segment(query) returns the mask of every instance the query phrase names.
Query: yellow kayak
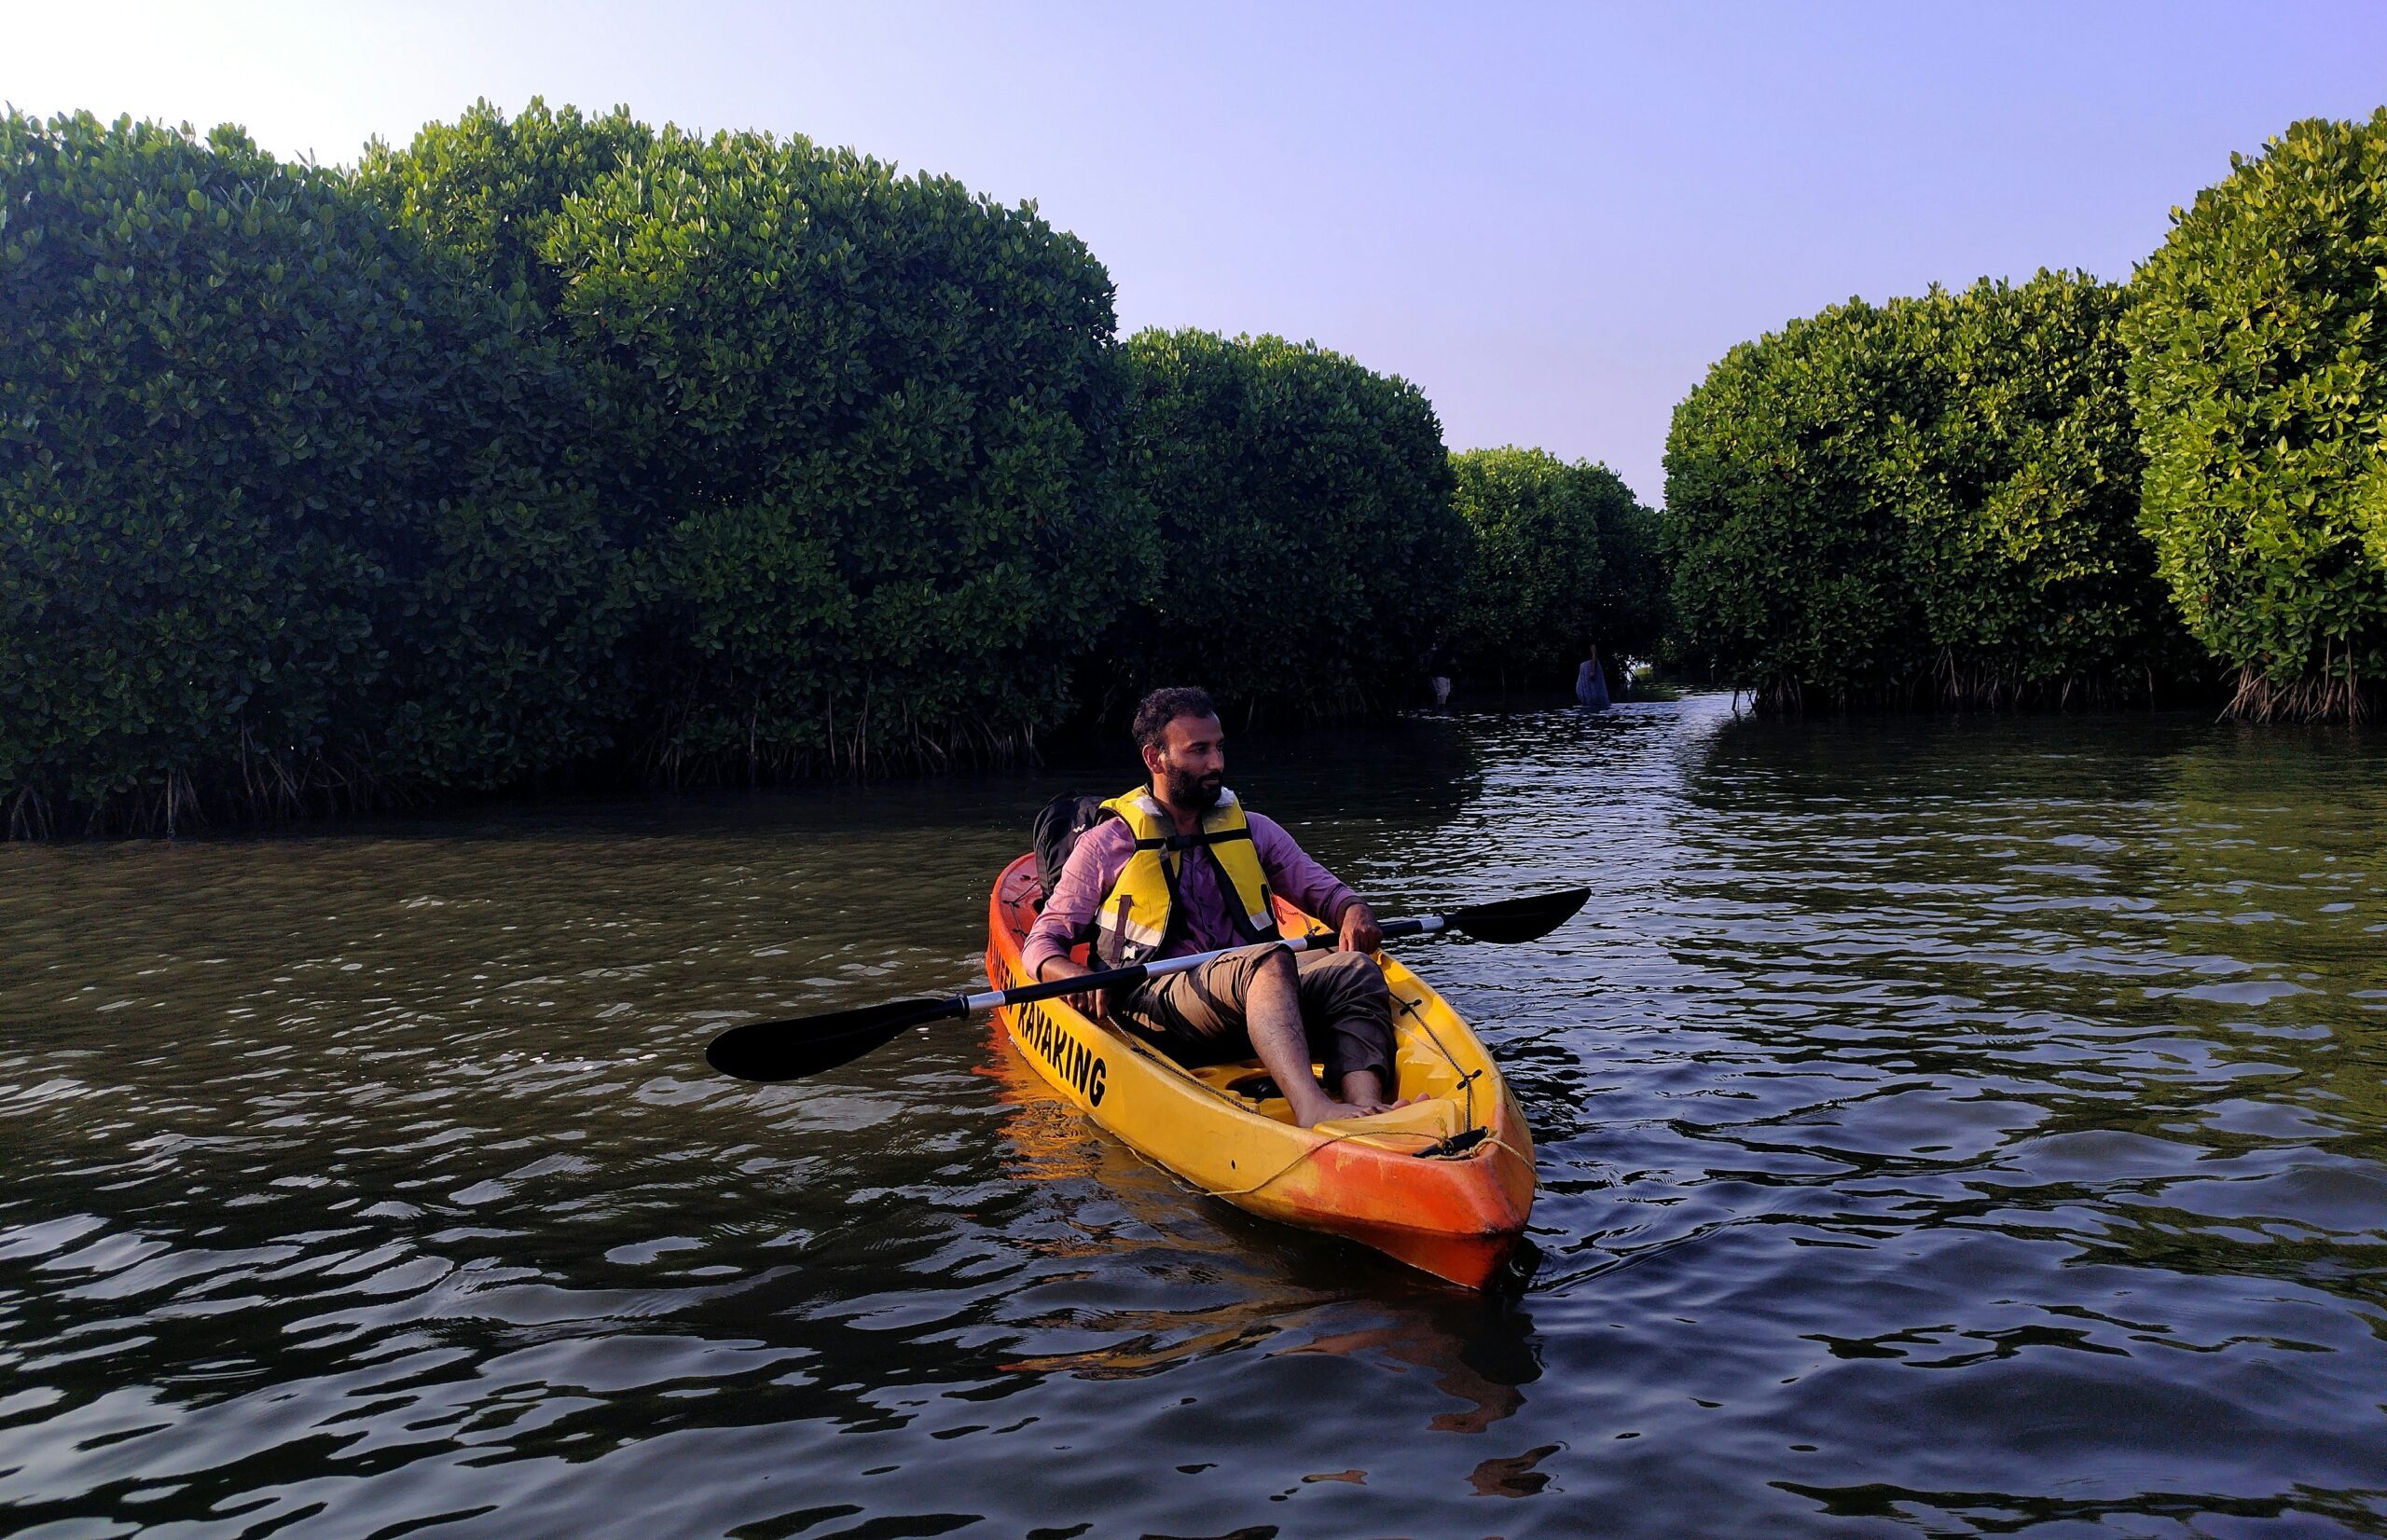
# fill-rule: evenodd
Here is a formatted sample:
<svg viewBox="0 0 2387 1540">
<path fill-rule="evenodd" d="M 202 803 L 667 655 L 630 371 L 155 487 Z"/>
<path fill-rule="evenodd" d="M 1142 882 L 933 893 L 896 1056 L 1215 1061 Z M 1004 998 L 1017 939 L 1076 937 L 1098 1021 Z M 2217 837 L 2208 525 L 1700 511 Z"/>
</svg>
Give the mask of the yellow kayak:
<svg viewBox="0 0 2387 1540">
<path fill-rule="evenodd" d="M 1203 1190 L 1268 1218 L 1350 1238 L 1463 1287 L 1481 1289 L 1498 1279 L 1526 1223 L 1537 1184 L 1530 1134 L 1497 1069 L 1463 1020 L 1433 990 L 1392 957 L 1378 953 L 1395 1009 L 1397 1094 L 1428 1099 L 1390 1112 L 1299 1129 L 1257 1060 L 1191 1069 L 1107 1022 L 1087 1018 L 1058 998 L 1001 1009 L 1002 1028 L 1040 1076 L 1135 1150 Z M 1021 964 L 1021 949 L 1042 899 L 1032 857 L 1023 855 L 1002 870 L 990 895 L 987 970 L 998 991 L 1031 983 Z M 1323 929 L 1319 923 L 1277 899 L 1279 933 L 1295 938 Z"/>
</svg>

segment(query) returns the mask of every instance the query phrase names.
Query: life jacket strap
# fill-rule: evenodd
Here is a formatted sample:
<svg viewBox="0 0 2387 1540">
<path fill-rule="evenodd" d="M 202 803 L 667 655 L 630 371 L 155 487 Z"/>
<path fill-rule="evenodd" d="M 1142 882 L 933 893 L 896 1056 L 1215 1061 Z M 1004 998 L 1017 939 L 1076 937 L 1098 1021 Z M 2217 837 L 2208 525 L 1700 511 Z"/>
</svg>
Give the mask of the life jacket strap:
<svg viewBox="0 0 2387 1540">
<path fill-rule="evenodd" d="M 1173 834 L 1147 839 L 1137 840 L 1135 848 L 1177 851 L 1254 838 L 1248 825 L 1241 828 L 1218 831 L 1198 831 L 1192 834 Z"/>
</svg>

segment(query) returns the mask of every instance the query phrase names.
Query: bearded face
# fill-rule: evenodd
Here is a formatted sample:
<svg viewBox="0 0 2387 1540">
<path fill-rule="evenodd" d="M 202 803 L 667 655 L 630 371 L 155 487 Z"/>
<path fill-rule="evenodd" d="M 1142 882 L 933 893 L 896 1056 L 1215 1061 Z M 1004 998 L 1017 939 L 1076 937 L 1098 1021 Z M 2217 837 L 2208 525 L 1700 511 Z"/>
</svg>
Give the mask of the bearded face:
<svg viewBox="0 0 2387 1540">
<path fill-rule="evenodd" d="M 1155 790 L 1172 805 L 1193 812 L 1206 812 L 1217 804 L 1223 784 L 1223 730 L 1217 717 L 1180 717 L 1167 723 L 1162 744 L 1146 750 L 1146 763 Z"/>
<path fill-rule="evenodd" d="M 1206 812 L 1218 803 L 1223 783 L 1222 771 L 1206 773 L 1171 766 L 1166 773 L 1166 800 L 1180 806 Z"/>
</svg>

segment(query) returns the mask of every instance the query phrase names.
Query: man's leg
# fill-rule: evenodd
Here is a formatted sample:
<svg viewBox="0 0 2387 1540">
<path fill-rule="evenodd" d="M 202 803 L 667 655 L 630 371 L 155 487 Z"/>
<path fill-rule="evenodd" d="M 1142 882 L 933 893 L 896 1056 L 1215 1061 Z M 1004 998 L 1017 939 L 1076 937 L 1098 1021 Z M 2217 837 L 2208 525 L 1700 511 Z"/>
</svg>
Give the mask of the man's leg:
<svg viewBox="0 0 2387 1540">
<path fill-rule="evenodd" d="M 1366 1110 L 1347 1099 L 1329 1095 L 1311 1072 L 1311 1035 L 1304 1031 L 1302 993 L 1293 954 L 1281 947 L 1238 951 L 1192 971 L 1166 976 L 1140 986 L 1117 1007 L 1123 1022 L 1188 1066 L 1224 1062 L 1255 1053 L 1271 1074 L 1302 1127 L 1332 1118 L 1356 1116 Z M 1330 1073 L 1338 1073 L 1330 1054 Z"/>
<path fill-rule="evenodd" d="M 1299 1126 L 1308 1127 L 1321 1121 L 1363 1115 L 1370 1108 L 1329 1094 L 1313 1074 L 1309 1036 L 1304 1025 L 1299 971 L 1293 953 L 1272 947 L 1253 975 L 1245 1002 L 1246 1024 L 1255 1052 L 1288 1099 Z"/>
<path fill-rule="evenodd" d="M 1325 1066 L 1327 1084 L 1343 1102 L 1370 1112 L 1405 1104 L 1393 1100 L 1395 1060 L 1390 993 L 1379 965 L 1364 953 L 1306 953 L 1299 960 L 1298 987 L 1302 1015 L 1309 1023 L 1308 1040 L 1314 1058 Z"/>
</svg>

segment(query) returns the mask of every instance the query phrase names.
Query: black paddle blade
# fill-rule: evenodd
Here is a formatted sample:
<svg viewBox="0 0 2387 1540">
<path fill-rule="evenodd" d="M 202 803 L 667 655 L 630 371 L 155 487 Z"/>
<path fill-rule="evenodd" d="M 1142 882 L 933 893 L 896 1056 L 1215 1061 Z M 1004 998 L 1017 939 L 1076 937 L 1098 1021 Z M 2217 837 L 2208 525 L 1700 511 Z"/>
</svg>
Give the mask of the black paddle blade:
<svg viewBox="0 0 2387 1540">
<path fill-rule="evenodd" d="M 1581 911 L 1592 892 L 1587 887 L 1460 908 L 1444 915 L 1449 928 L 1478 940 L 1498 943 L 1518 943 L 1540 939 Z"/>
<path fill-rule="evenodd" d="M 769 1082 L 797 1079 L 837 1066 L 876 1048 L 910 1027 L 943 1019 L 959 1018 L 968 1014 L 959 997 L 943 998 L 901 1000 L 851 1011 L 804 1018 L 743 1023 L 719 1033 L 706 1048 L 707 1062 L 718 1072 L 742 1079 Z"/>
</svg>

